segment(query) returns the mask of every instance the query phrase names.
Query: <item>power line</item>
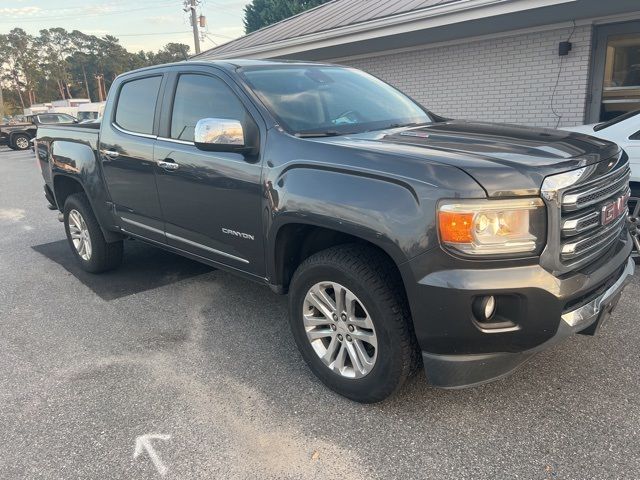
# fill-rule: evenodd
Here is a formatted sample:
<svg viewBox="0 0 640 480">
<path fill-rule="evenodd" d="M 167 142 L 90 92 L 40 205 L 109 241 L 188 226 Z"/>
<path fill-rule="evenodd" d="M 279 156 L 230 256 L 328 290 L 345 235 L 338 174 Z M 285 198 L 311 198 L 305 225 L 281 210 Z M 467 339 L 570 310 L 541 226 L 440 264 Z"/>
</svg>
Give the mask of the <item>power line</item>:
<svg viewBox="0 0 640 480">
<path fill-rule="evenodd" d="M 211 38 L 210 34 L 206 33 L 205 32 L 205 37 L 210 41 L 217 47 L 219 44 L 212 38 Z"/>
<path fill-rule="evenodd" d="M 207 33 L 207 35 L 209 35 L 219 37 L 226 39 L 232 40 L 234 39 L 238 37 L 234 37 L 222 34 L 214 33 Z"/>
<path fill-rule="evenodd" d="M 140 36 L 160 35 L 185 34 L 189 34 L 192 32 L 188 31 L 176 31 L 172 32 L 163 32 L 147 33 L 127 34 L 123 34 L 109 33 L 108 35 L 116 37 Z"/>
<path fill-rule="evenodd" d="M 239 16 L 243 17 L 243 13 L 240 13 L 240 15 L 237 11 L 233 11 L 229 9 L 228 10 L 228 6 L 222 6 L 217 3 L 209 2 L 208 2 L 211 6 L 215 8 L 216 12 L 224 13 L 235 16 L 241 15 Z"/>
</svg>

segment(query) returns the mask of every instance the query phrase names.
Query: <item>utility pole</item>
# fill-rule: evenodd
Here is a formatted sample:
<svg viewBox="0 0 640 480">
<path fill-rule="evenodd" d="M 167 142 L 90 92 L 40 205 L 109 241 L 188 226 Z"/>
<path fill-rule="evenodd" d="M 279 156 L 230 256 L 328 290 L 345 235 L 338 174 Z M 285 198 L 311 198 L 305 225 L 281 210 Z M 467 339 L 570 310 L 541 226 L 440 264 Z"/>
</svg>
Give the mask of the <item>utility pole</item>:
<svg viewBox="0 0 640 480">
<path fill-rule="evenodd" d="M 196 13 L 196 0 L 189 0 L 189 6 L 192 26 L 194 39 L 195 49 L 195 53 L 198 54 L 200 53 L 200 44 L 198 28 L 198 21 Z"/>
<path fill-rule="evenodd" d="M 96 73 L 95 78 L 97 82 L 97 88 L 98 92 L 99 102 L 103 102 L 104 101 L 103 92 L 101 81 L 103 77 L 103 75 L 99 75 L 97 74 Z"/>
<path fill-rule="evenodd" d="M 89 86 L 87 78 L 86 70 L 84 65 L 82 65 L 82 68 L 84 80 L 85 89 L 87 96 L 87 97 L 91 103 L 91 98 L 90 93 Z"/>
</svg>

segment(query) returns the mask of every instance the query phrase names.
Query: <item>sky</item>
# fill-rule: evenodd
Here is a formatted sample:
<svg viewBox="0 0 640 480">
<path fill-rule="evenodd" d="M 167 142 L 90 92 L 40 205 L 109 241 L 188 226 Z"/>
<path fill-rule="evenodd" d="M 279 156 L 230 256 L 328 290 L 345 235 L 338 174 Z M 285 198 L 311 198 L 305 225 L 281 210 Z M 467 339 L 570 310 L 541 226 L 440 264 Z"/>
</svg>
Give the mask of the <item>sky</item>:
<svg viewBox="0 0 640 480">
<path fill-rule="evenodd" d="M 194 53 L 193 37 L 188 20 L 188 14 L 183 11 L 183 0 L 0 0 L 0 33 L 8 33 L 12 28 L 19 27 L 32 34 L 37 34 L 39 30 L 46 28 L 61 27 L 69 30 L 79 30 L 85 33 L 100 36 L 110 34 L 120 39 L 120 43 L 130 51 L 149 50 L 156 51 L 169 42 L 176 42 L 188 44 Z M 200 42 L 202 50 L 214 47 L 244 34 L 243 19 L 243 8 L 250 0 L 199 0 L 198 12 L 206 16 L 207 24 L 205 40 Z"/>
</svg>

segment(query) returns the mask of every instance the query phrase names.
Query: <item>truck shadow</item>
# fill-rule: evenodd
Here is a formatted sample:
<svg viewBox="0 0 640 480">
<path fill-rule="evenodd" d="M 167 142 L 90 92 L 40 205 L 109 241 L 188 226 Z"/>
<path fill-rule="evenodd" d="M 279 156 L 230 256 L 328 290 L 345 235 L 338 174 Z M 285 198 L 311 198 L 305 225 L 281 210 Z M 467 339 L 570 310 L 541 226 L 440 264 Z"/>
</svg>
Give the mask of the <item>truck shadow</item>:
<svg viewBox="0 0 640 480">
<path fill-rule="evenodd" d="M 66 239 L 54 242 L 38 245 L 31 247 L 36 251 L 52 261 L 59 264 L 102 299 L 108 301 L 164 286 L 212 271 L 211 267 L 148 245 L 138 241 L 126 241 L 125 246 L 123 263 L 118 269 L 98 275 L 84 272 L 76 262 L 70 250 Z"/>
</svg>

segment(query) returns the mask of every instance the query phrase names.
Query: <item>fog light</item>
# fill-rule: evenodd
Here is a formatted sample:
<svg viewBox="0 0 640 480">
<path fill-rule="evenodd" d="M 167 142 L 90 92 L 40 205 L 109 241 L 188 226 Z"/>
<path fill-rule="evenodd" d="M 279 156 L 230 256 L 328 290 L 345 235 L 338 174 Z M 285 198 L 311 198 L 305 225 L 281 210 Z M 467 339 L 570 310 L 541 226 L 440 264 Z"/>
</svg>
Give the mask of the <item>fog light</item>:
<svg viewBox="0 0 640 480">
<path fill-rule="evenodd" d="M 486 322 L 490 320 L 493 316 L 495 312 L 496 308 L 496 301 L 494 296 L 483 296 L 485 297 L 480 297 L 475 300 L 473 306 L 474 314 L 479 322 Z"/>
</svg>

